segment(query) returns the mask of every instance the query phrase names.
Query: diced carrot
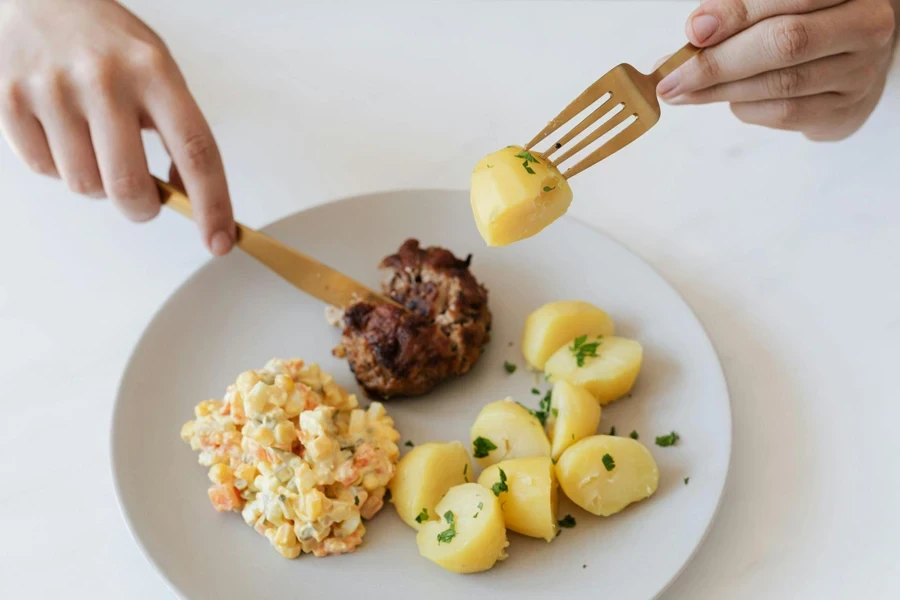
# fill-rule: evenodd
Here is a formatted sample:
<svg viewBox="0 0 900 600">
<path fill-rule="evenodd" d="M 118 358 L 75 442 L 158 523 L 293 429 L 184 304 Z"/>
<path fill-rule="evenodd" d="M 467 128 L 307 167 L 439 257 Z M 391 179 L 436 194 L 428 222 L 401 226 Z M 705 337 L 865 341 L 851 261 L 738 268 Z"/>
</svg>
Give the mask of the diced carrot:
<svg viewBox="0 0 900 600">
<path fill-rule="evenodd" d="M 210 487 L 208 491 L 209 497 L 215 509 L 220 512 L 228 511 L 232 510 L 236 511 L 241 509 L 243 501 L 240 497 L 237 489 L 232 484 L 217 484 Z"/>
</svg>

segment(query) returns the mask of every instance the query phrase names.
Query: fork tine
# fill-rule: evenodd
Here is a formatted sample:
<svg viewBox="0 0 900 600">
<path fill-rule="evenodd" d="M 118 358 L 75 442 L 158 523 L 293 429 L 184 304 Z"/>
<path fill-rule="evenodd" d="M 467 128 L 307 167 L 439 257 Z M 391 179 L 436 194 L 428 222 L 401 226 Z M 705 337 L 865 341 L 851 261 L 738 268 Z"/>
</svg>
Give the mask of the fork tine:
<svg viewBox="0 0 900 600">
<path fill-rule="evenodd" d="M 579 152 L 606 134 L 634 114 L 628 111 L 625 106 L 620 104 L 623 107 L 609 119 L 599 126 L 556 160 L 551 163 L 553 166 L 557 166 L 575 154 Z"/>
<path fill-rule="evenodd" d="M 568 170 L 563 174 L 564 178 L 569 179 L 575 175 L 588 168 L 621 149 L 639 137 L 648 130 L 652 123 L 648 126 L 645 120 L 639 118 L 615 136 Z M 625 113 L 624 109 L 620 114 Z"/>
<path fill-rule="evenodd" d="M 604 115 L 617 106 L 618 104 L 612 102 L 613 95 L 610 93 L 609 97 L 589 115 L 577 125 L 568 133 L 561 138 L 545 152 L 542 153 L 545 159 L 569 142 Z"/>
<path fill-rule="evenodd" d="M 588 87 L 584 92 L 575 99 L 558 115 L 545 126 L 525 147 L 528 151 L 558 129 L 598 99 L 610 91 L 610 84 L 607 73 Z"/>
</svg>

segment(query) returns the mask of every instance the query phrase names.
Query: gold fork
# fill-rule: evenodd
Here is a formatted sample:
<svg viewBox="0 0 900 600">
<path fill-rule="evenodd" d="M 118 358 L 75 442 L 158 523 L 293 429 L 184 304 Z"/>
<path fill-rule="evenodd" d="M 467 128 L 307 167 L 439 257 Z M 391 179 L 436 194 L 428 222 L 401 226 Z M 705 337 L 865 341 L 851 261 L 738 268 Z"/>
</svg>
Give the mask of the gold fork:
<svg viewBox="0 0 900 600">
<path fill-rule="evenodd" d="M 526 150 L 530 150 L 536 145 L 606 94 L 608 98 L 570 131 L 540 154 L 546 159 L 561 149 L 602 117 L 622 104 L 622 109 L 583 138 L 550 163 L 557 168 L 564 162 L 596 141 L 633 116 L 635 120 L 584 158 L 566 170 L 562 176 L 569 179 L 626 146 L 651 128 L 659 120 L 660 109 L 655 90 L 658 83 L 667 75 L 698 53 L 700 49 L 688 43 L 665 61 L 651 74 L 642 74 L 629 64 L 620 64 L 602 76 L 573 101 L 537 135 L 526 146 Z"/>
</svg>

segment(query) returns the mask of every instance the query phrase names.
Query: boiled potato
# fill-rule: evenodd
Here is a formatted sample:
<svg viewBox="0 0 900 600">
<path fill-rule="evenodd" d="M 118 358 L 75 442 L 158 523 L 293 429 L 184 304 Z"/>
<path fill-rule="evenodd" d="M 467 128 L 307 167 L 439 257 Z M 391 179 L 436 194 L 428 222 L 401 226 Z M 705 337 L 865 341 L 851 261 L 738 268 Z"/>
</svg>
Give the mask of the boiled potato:
<svg viewBox="0 0 900 600">
<path fill-rule="evenodd" d="M 551 457 L 556 461 L 566 449 L 581 439 L 595 434 L 601 418 L 601 407 L 592 395 L 584 388 L 575 386 L 565 381 L 559 381 L 554 385 L 551 396 L 550 413 L 547 418 L 546 425 L 549 438 L 551 442 Z"/>
<path fill-rule="evenodd" d="M 546 304 L 534 311 L 527 317 L 523 335 L 522 350 L 527 363 L 536 370 L 543 370 L 547 359 L 562 346 L 581 335 L 586 335 L 591 338 L 598 336 L 614 336 L 614 323 L 607 313 L 592 304 L 581 301 L 559 301 Z"/>
<path fill-rule="evenodd" d="M 508 544 L 500 503 L 497 497 L 489 490 L 476 483 L 468 483 L 452 487 L 435 508 L 440 520 L 427 521 L 419 531 L 416 538 L 420 555 L 448 570 L 458 573 L 470 573 L 484 571 L 493 567 L 496 562 L 507 557 L 505 550 Z"/>
<path fill-rule="evenodd" d="M 600 404 L 606 404 L 623 396 L 630 391 L 639 373 L 642 362 L 642 345 L 636 341 L 614 336 L 598 338 L 587 338 L 583 345 L 598 343 L 594 357 L 582 352 L 583 366 L 578 365 L 578 352 L 572 349 L 579 340 L 573 340 L 560 348 L 548 359 L 544 367 L 548 381 L 553 382 L 564 380 L 588 390 Z"/>
<path fill-rule="evenodd" d="M 502 246 L 535 235 L 566 212 L 572 200 L 572 192 L 565 178 L 537 152 L 526 152 L 521 146 L 510 146 L 485 157 L 475 167 L 471 181 L 470 200 L 477 227 L 483 238 L 489 246 Z"/>
<path fill-rule="evenodd" d="M 600 516 L 608 516 L 618 512 L 630 504 L 648 497 L 656 491 L 658 483 L 658 468 L 649 451 L 639 442 L 628 437 L 598 435 L 583 439 L 570 447 L 562 454 L 556 465 L 557 478 L 566 496 L 583 509 Z"/>
<path fill-rule="evenodd" d="M 558 484 L 553 463 L 549 457 L 534 457 L 505 460 L 484 470 L 478 479 L 478 483 L 488 489 L 497 486 L 504 520 L 507 528 L 522 534 L 551 541 L 556 537 L 558 526 L 557 516 L 558 496 Z M 501 489 L 505 484 L 506 490 Z"/>
<path fill-rule="evenodd" d="M 416 446 L 400 460 L 395 474 L 389 485 L 391 500 L 402 520 L 418 531 L 426 521 L 438 518 L 435 507 L 438 502 L 451 487 L 474 480 L 473 468 L 467 452 L 462 443 L 455 441 L 447 443 L 432 442 Z"/>
<path fill-rule="evenodd" d="M 484 468 L 507 459 L 550 455 L 550 443 L 538 419 L 511 398 L 485 405 L 475 420 L 470 432 L 474 459 Z"/>
</svg>

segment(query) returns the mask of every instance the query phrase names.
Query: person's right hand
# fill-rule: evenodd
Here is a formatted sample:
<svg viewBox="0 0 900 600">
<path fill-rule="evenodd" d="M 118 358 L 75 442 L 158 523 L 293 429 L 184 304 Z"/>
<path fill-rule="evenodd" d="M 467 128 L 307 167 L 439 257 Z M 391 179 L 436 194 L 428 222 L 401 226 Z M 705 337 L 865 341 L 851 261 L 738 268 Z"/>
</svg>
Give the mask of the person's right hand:
<svg viewBox="0 0 900 600">
<path fill-rule="evenodd" d="M 159 213 L 160 197 L 148 170 L 141 135 L 144 126 L 157 130 L 193 203 L 194 214 L 205 243 L 216 256 L 227 253 L 234 244 L 235 228 L 222 160 L 210 129 L 189 90 L 177 66 L 161 39 L 125 8 L 111 0 L 0 0 L 0 133 L 32 171 L 64 179 L 72 191 L 92 197 L 108 197 L 132 221 L 147 221 Z"/>
</svg>

